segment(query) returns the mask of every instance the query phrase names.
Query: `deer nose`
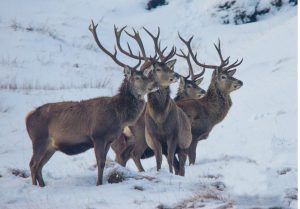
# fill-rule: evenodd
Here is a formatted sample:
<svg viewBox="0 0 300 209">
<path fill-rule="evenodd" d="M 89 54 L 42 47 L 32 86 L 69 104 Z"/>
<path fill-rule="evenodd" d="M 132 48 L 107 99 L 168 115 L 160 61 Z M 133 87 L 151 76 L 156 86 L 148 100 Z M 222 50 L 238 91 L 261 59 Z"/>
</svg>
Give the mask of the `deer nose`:
<svg viewBox="0 0 300 209">
<path fill-rule="evenodd" d="M 170 78 L 171 83 L 172 82 L 176 82 L 180 77 L 180 75 L 174 72 L 173 76 Z"/>
<path fill-rule="evenodd" d="M 174 73 L 175 78 L 178 79 L 180 78 L 180 75 L 178 73 Z"/>
<path fill-rule="evenodd" d="M 201 94 L 205 94 L 207 92 L 205 90 L 201 90 Z"/>
<path fill-rule="evenodd" d="M 242 81 L 238 81 L 238 83 L 241 87 L 243 84 L 243 82 Z"/>
</svg>

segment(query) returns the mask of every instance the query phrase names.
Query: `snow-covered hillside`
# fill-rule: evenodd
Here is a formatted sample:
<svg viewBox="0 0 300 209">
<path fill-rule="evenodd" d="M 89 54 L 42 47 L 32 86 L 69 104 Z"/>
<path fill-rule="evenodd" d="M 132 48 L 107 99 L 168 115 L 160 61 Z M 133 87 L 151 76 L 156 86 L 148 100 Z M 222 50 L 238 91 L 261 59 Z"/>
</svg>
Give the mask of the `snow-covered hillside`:
<svg viewBox="0 0 300 209">
<path fill-rule="evenodd" d="M 146 0 L 139 1 L 133 0 L 55 0 L 49 1 L 30 0 L 24 1 L 10 0 L 0 2 L 0 200 L 0 208 L 150 208 L 268 208 L 272 207 L 297 208 L 297 33 L 297 6 L 293 6 L 284 0 L 280 9 L 271 5 L 272 0 L 239 0 L 234 7 L 221 11 L 219 5 L 224 5 L 225 0 L 170 0 L 169 4 L 150 11 L 145 10 Z M 24 120 L 27 113 L 40 105 L 51 102 L 86 99 L 101 96 L 115 94 L 123 78 L 122 71 L 110 58 L 98 50 L 88 28 L 91 18 L 99 24 L 98 33 L 105 46 L 112 49 L 115 42 L 113 25 L 133 27 L 140 30 L 148 53 L 152 53 L 153 48 L 151 40 L 140 28 L 144 26 L 155 32 L 160 25 L 163 45 L 183 47 L 177 35 L 178 31 L 186 38 L 194 34 L 193 48 L 198 51 L 198 57 L 206 63 L 219 63 L 218 57 L 213 45 L 220 37 L 224 56 L 231 56 L 231 61 L 244 57 L 244 62 L 237 70 L 236 77 L 244 82 L 244 86 L 239 90 L 232 93 L 233 106 L 224 121 L 213 129 L 208 139 L 198 144 L 196 165 L 186 167 L 186 177 L 179 177 L 168 173 L 166 160 L 163 164 L 163 170 L 156 172 L 154 158 L 142 161 L 146 169 L 146 173 L 139 173 L 131 160 L 126 168 L 120 167 L 112 162 L 108 163 L 105 172 L 105 180 L 109 173 L 117 169 L 128 178 L 120 184 L 109 184 L 106 179 L 104 185 L 96 187 L 95 159 L 93 150 L 74 156 L 68 156 L 57 152 L 43 169 L 44 178 L 47 186 L 43 188 L 32 186 L 28 164 L 32 153 L 31 142 L 26 132 Z M 236 7 L 245 9 L 247 14 L 252 14 L 253 8 L 265 9 L 270 8 L 268 13 L 258 17 L 258 22 L 234 25 Z M 179 73 L 186 76 L 187 70 L 185 61 L 179 58 L 174 69 Z M 207 70 L 202 86 L 206 88 L 210 82 L 211 71 Z M 172 96 L 176 93 L 177 85 L 173 85 Z M 114 154 L 111 150 L 108 155 L 110 159 L 114 159 Z M 12 175 L 18 173 L 16 169 L 21 171 L 23 177 Z M 224 18 L 230 20 L 224 23 Z"/>
</svg>

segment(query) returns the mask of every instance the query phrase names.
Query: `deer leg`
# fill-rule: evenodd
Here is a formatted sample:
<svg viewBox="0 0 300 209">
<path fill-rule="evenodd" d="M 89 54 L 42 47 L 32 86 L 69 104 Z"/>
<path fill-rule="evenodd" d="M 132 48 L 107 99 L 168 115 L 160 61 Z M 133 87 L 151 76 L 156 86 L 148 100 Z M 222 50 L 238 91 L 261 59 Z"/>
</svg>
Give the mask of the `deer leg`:
<svg viewBox="0 0 300 209">
<path fill-rule="evenodd" d="M 175 175 L 178 175 L 179 173 L 179 162 L 175 154 L 174 156 L 173 165 L 175 173 Z"/>
<path fill-rule="evenodd" d="M 51 149 L 47 150 L 39 164 L 37 171 L 37 175 L 36 175 L 38 182 L 41 187 L 44 187 L 45 185 L 42 175 L 42 169 L 43 167 L 49 160 L 53 155 L 55 152 L 55 150 L 49 150 Z"/>
<path fill-rule="evenodd" d="M 194 164 L 195 164 L 196 156 L 196 151 L 198 140 L 192 140 L 191 144 L 189 148 L 188 154 L 189 160 L 189 165 Z"/>
<path fill-rule="evenodd" d="M 135 164 L 139 171 L 140 172 L 144 172 L 145 171 L 141 163 L 140 157 L 136 156 L 134 156 L 133 159 Z"/>
<path fill-rule="evenodd" d="M 159 141 L 158 141 L 154 139 L 153 141 L 154 149 L 153 149 L 155 157 L 156 157 L 156 162 L 157 170 L 158 172 L 161 168 L 162 162 L 162 147 Z"/>
<path fill-rule="evenodd" d="M 106 160 L 106 156 L 110 146 L 111 145 L 104 140 L 98 139 L 99 140 L 94 140 L 94 147 L 97 164 L 98 172 L 97 177 L 97 181 L 96 185 L 98 186 L 103 184 L 103 173 L 105 165 Z"/>
<path fill-rule="evenodd" d="M 127 162 L 130 158 L 132 149 L 133 149 L 133 145 L 131 145 L 127 146 L 121 153 L 116 152 L 116 156 L 115 161 L 121 165 L 121 166 L 126 167 Z"/>
<path fill-rule="evenodd" d="M 132 152 L 131 156 L 134 161 L 135 164 L 139 171 L 139 172 L 143 172 L 145 171 L 141 163 L 141 159 L 143 154 L 147 148 L 147 145 L 145 144 L 139 146 L 138 143 L 134 148 Z"/>
<path fill-rule="evenodd" d="M 169 140 L 167 141 L 168 149 L 168 155 L 167 157 L 169 168 L 170 173 L 173 173 L 173 167 L 174 157 L 176 149 L 176 145 L 173 140 Z"/>
<path fill-rule="evenodd" d="M 48 143 L 45 143 L 46 140 L 38 140 L 40 141 L 34 140 L 33 145 L 33 154 L 29 165 L 30 167 L 31 172 L 32 182 L 33 185 L 37 185 L 38 177 L 38 170 L 40 163 L 41 162 L 43 157 L 47 151 L 47 149 Z M 37 143 L 37 142 L 41 142 L 42 143 Z"/>
<path fill-rule="evenodd" d="M 157 171 L 159 171 L 161 169 L 162 159 L 162 145 L 159 140 L 155 137 L 154 137 L 152 133 L 150 133 L 146 125 L 145 132 L 145 137 L 147 145 L 153 150 L 156 160 Z"/>
<path fill-rule="evenodd" d="M 115 161 L 121 165 L 125 167 L 126 165 L 127 160 L 123 159 L 126 158 L 126 154 L 128 146 L 126 138 L 127 137 L 123 134 L 121 134 L 121 136 L 112 142 L 111 147 L 114 151 L 116 155 L 115 156 Z"/>
<path fill-rule="evenodd" d="M 178 152 L 179 160 L 179 174 L 180 176 L 184 176 L 185 174 L 185 165 L 187 157 L 188 150 L 186 149 L 179 149 L 179 154 Z"/>
<path fill-rule="evenodd" d="M 31 172 L 32 182 L 33 185 L 37 185 L 37 181 L 36 177 L 37 167 L 35 158 L 35 154 L 34 153 L 31 159 L 30 164 L 29 164 Z"/>
</svg>

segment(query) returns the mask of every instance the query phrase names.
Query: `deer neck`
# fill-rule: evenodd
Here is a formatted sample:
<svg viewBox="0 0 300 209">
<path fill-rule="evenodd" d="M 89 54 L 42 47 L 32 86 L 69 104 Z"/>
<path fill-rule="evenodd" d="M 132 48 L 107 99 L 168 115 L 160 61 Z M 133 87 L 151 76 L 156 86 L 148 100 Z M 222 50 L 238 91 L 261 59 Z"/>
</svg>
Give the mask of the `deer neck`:
<svg viewBox="0 0 300 209">
<path fill-rule="evenodd" d="M 213 122 L 217 123 L 223 120 L 227 114 L 232 104 L 231 98 L 228 92 L 225 92 L 220 89 L 216 84 L 217 83 L 212 82 L 209 87 L 205 96 L 202 101 L 208 105 L 206 106 L 210 109 L 209 113 Z"/>
<path fill-rule="evenodd" d="M 178 101 L 189 98 L 187 94 L 185 93 L 187 92 L 181 91 L 179 88 L 176 95 L 176 97 L 174 99 L 175 102 Z"/>
<path fill-rule="evenodd" d="M 117 106 L 116 109 L 119 116 L 122 122 L 126 125 L 131 125 L 135 122 L 142 112 L 144 108 L 145 104 L 145 102 L 144 97 L 140 97 L 140 96 L 136 94 L 131 84 L 125 79 L 124 79 L 122 84 L 120 88 L 119 87 L 119 92 L 114 98 L 116 102 Z"/>
<path fill-rule="evenodd" d="M 148 95 L 148 103 L 151 108 L 154 111 L 158 113 L 164 113 L 165 111 L 168 107 L 171 99 L 170 96 L 170 88 L 168 87 L 160 87 L 156 92 L 150 93 Z"/>
</svg>

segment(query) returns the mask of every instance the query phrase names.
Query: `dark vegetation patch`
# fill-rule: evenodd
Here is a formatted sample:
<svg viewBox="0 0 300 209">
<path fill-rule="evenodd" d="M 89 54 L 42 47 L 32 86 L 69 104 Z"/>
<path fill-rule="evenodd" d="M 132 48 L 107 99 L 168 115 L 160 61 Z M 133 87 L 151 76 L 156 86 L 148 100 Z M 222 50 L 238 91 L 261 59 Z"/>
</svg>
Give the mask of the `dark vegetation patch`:
<svg viewBox="0 0 300 209">
<path fill-rule="evenodd" d="M 113 171 L 113 172 L 109 174 L 108 181 L 108 183 L 112 183 L 111 184 L 115 183 L 119 183 L 124 181 L 125 179 L 124 175 L 121 173 L 117 171 Z"/>
<path fill-rule="evenodd" d="M 296 6 L 298 2 L 298 0 L 289 0 L 289 4 L 293 5 L 291 6 Z"/>
<path fill-rule="evenodd" d="M 164 0 L 149 0 L 146 7 L 147 10 L 151 10 L 156 8 L 160 6 L 163 6 L 168 4 L 169 3 Z"/>
<path fill-rule="evenodd" d="M 169 207 L 163 204 L 159 204 L 156 208 L 157 209 L 171 209 L 171 207 Z"/>
<path fill-rule="evenodd" d="M 217 190 L 222 191 L 224 191 L 226 189 L 226 185 L 222 182 L 221 181 L 217 181 L 217 182 L 212 183 L 212 187 L 213 185 Z"/>
<path fill-rule="evenodd" d="M 144 191 L 144 188 L 140 186 L 134 186 L 134 188 L 135 190 Z"/>
<path fill-rule="evenodd" d="M 24 170 L 16 169 L 12 169 L 10 170 L 12 174 L 18 177 L 24 178 L 28 178 L 30 176 L 28 172 Z"/>
<path fill-rule="evenodd" d="M 18 31 L 35 32 L 41 34 L 46 35 L 53 39 L 64 43 L 65 42 L 62 38 L 58 37 L 58 35 L 52 30 L 44 25 L 34 26 L 30 26 L 32 25 L 25 26 L 20 23 L 14 20 L 10 26 L 13 30 Z"/>
<path fill-rule="evenodd" d="M 285 3 L 281 0 L 270 0 L 269 5 L 265 5 L 264 7 L 260 6 L 260 1 L 256 1 L 250 2 L 249 0 L 249 3 L 253 3 L 246 6 L 242 6 L 238 4 L 239 2 L 235 0 L 229 0 L 217 5 L 217 11 L 218 13 L 222 13 L 221 18 L 223 24 L 233 24 L 237 25 L 251 23 L 259 21 L 259 18 L 275 10 L 280 10 L 285 4 L 289 4 L 291 6 L 296 6 L 297 4 L 297 0 L 291 0 L 287 3 Z M 252 6 L 254 8 L 251 8 L 251 4 Z"/>
<path fill-rule="evenodd" d="M 292 169 L 288 167 L 289 168 L 285 168 L 277 171 L 278 174 L 280 175 L 284 175 L 292 171 Z"/>
<path fill-rule="evenodd" d="M 215 174 L 217 175 L 212 174 L 209 174 L 201 176 L 203 178 L 214 179 L 218 179 L 224 177 L 220 174 Z"/>
</svg>

